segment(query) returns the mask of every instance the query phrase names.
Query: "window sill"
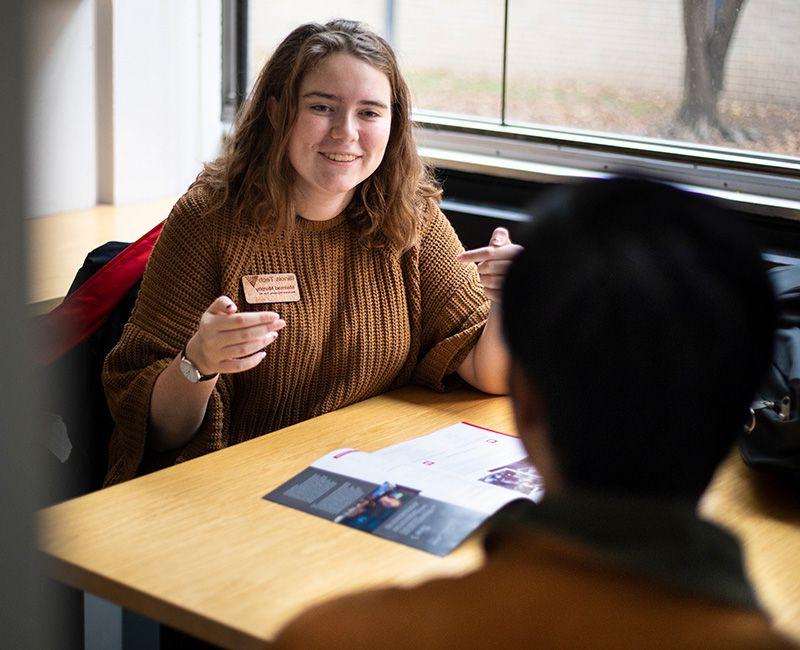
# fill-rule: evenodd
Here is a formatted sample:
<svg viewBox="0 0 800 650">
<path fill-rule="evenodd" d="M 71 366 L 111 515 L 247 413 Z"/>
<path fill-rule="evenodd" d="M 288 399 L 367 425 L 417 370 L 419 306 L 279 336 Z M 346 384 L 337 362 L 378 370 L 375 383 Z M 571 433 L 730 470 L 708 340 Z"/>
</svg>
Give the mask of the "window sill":
<svg viewBox="0 0 800 650">
<path fill-rule="evenodd" d="M 716 197 L 734 208 L 762 215 L 800 221 L 800 163 L 790 158 L 693 145 L 682 147 L 658 141 L 614 139 L 605 136 L 509 127 L 451 117 L 415 114 L 415 135 L 421 156 L 434 167 L 544 183 L 558 183 L 587 178 L 600 178 L 620 173 L 640 174 L 670 182 L 689 190 Z"/>
</svg>

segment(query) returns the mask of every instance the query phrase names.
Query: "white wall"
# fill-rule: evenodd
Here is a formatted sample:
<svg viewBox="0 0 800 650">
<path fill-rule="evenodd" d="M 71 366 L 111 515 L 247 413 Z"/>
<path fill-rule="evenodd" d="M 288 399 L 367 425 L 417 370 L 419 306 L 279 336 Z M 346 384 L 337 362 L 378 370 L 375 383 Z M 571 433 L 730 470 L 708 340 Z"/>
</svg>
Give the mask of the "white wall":
<svg viewBox="0 0 800 650">
<path fill-rule="evenodd" d="M 220 60 L 220 43 L 221 35 L 219 2 L 142 0 L 114 0 L 113 5 L 113 106 L 112 131 L 99 134 L 113 142 L 113 182 L 110 195 L 100 197 L 105 201 L 118 204 L 159 198 L 182 192 L 200 171 L 202 161 L 214 155 L 220 132 L 219 126 L 221 65 Z"/>
<path fill-rule="evenodd" d="M 96 137 L 94 46 L 94 0 L 62 0 L 58 2 L 37 2 L 32 6 L 31 19 L 35 41 L 27 52 L 28 102 L 27 156 L 28 200 L 27 212 L 31 215 L 42 215 L 62 210 L 86 208 L 95 204 L 97 192 Z"/>
<path fill-rule="evenodd" d="M 28 140 L 29 216 L 87 208 L 98 202 L 121 204 L 179 195 L 200 171 L 202 162 L 216 155 L 220 138 L 221 72 L 221 0 L 61 0 L 39 3 L 33 22 L 34 41 L 28 73 L 31 80 L 29 107 L 31 118 Z"/>
</svg>

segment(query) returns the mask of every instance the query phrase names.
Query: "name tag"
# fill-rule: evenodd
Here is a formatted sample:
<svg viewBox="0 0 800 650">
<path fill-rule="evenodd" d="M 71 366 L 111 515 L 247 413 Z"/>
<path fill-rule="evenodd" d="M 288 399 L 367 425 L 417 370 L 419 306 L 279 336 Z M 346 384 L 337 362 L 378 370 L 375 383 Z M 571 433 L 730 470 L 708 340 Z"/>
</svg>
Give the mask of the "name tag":
<svg viewBox="0 0 800 650">
<path fill-rule="evenodd" d="M 281 274 L 264 274 L 243 276 L 242 280 L 246 301 L 250 304 L 268 303 L 295 302 L 300 300 L 299 290 L 296 276 L 292 273 L 285 273 Z"/>
</svg>

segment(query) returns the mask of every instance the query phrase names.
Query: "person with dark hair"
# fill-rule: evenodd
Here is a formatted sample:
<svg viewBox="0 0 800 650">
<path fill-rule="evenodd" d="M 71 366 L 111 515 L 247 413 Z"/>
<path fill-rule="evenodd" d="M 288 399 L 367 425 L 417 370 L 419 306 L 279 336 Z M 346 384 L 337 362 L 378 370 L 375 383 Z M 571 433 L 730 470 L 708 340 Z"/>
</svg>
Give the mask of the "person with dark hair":
<svg viewBox="0 0 800 650">
<path fill-rule="evenodd" d="M 279 636 L 278 647 L 418 648 L 447 647 L 639 648 L 644 647 L 747 648 L 793 647 L 770 626 L 746 577 L 739 544 L 731 534 L 696 515 L 697 501 L 743 428 L 750 401 L 771 357 L 777 309 L 761 258 L 738 217 L 708 199 L 641 179 L 615 179 L 561 187 L 546 194 L 534 208 L 534 226 L 507 274 L 502 293 L 504 331 L 511 358 L 510 381 L 517 429 L 544 481 L 546 496 L 539 505 L 525 500 L 512 503 L 491 518 L 484 544 L 487 559 L 481 569 L 462 577 L 436 580 L 412 589 L 390 589 L 356 595 L 318 606 L 297 618 Z M 397 611 L 412 624 L 397 624 Z M 370 612 L 370 626 L 363 625 L 364 612 Z"/>
<path fill-rule="evenodd" d="M 536 390 L 517 390 L 516 405 L 527 423 L 546 424 L 562 480 L 575 487 L 697 500 L 741 429 L 753 396 L 770 360 L 776 319 L 774 301 L 763 264 L 737 217 L 714 203 L 664 185 L 621 179 L 554 193 L 537 208 L 542 221 L 506 281 L 504 331 L 514 361 L 513 386 L 528 381 Z M 538 411 L 525 396 L 537 394 Z"/>
<path fill-rule="evenodd" d="M 455 375 L 487 393 L 508 392 L 498 310 L 491 307 L 492 291 L 505 273 L 502 265 L 491 272 L 459 262 L 462 245 L 439 208 L 441 189 L 418 155 L 412 132 L 410 94 L 389 44 L 360 22 L 336 20 L 324 24 L 306 23 L 290 33 L 263 67 L 220 156 L 207 165 L 171 213 L 150 258 L 130 322 L 104 364 L 103 381 L 115 426 L 110 445 L 107 484 L 117 483 L 148 469 L 186 460 L 290 425 L 412 382 L 443 391 Z M 500 230 L 492 241 L 493 255 L 509 258 L 518 250 Z"/>
</svg>

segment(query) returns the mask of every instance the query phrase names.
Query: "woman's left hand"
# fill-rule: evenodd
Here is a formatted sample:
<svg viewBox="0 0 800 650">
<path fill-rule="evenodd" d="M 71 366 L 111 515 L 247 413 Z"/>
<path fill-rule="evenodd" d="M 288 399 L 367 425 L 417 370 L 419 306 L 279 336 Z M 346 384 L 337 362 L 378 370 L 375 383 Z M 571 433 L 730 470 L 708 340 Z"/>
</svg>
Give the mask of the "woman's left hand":
<svg viewBox="0 0 800 650">
<path fill-rule="evenodd" d="M 507 228 L 499 227 L 494 230 L 488 246 L 462 252 L 458 257 L 460 261 L 466 263 L 473 262 L 477 263 L 477 267 L 486 296 L 494 302 L 500 303 L 502 294 L 502 288 L 505 277 L 513 259 L 523 248 L 519 245 L 512 243 Z"/>
</svg>

